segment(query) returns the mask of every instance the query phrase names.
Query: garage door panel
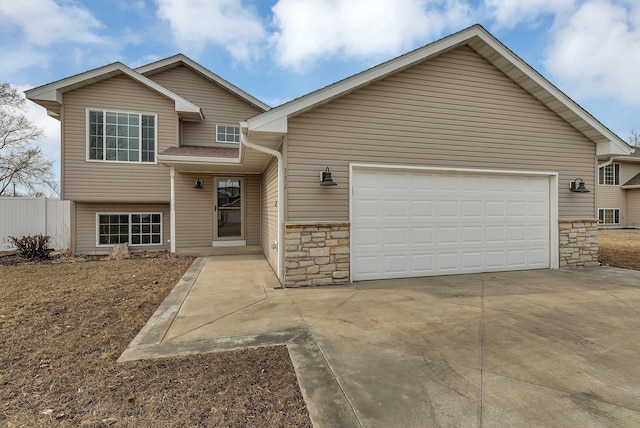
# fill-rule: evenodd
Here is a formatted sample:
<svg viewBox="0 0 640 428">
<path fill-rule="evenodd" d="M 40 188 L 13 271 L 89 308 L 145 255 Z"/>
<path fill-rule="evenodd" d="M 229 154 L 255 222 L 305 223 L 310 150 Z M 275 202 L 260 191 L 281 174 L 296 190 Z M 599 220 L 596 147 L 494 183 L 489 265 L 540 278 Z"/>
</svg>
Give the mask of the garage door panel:
<svg viewBox="0 0 640 428">
<path fill-rule="evenodd" d="M 468 227 L 462 227 L 462 244 L 481 244 L 483 240 L 483 231 L 481 226 L 470 226 Z"/>
<path fill-rule="evenodd" d="M 410 200 L 410 214 L 413 219 L 418 220 L 425 220 L 433 218 L 433 202 L 424 200 Z"/>
<path fill-rule="evenodd" d="M 433 228 L 429 227 L 412 227 L 411 230 L 411 243 L 413 247 L 420 246 L 429 246 L 433 244 Z"/>
<path fill-rule="evenodd" d="M 418 276 L 428 275 L 429 273 L 433 271 L 433 254 L 420 254 L 411 256 L 412 266 L 412 271 Z"/>
<path fill-rule="evenodd" d="M 549 178 L 545 176 L 531 177 L 507 175 L 501 176 L 477 174 L 427 172 L 355 170 L 353 178 L 352 261 L 354 280 L 418 276 L 549 267 Z"/>
<path fill-rule="evenodd" d="M 409 216 L 409 212 L 407 208 L 410 202 L 406 200 L 396 199 L 389 199 L 384 201 L 383 202 L 384 209 L 383 214 L 386 219 L 395 220 L 406 220 Z"/>
<path fill-rule="evenodd" d="M 405 247 L 407 244 L 408 235 L 407 237 L 407 229 L 403 227 L 384 228 L 384 246 L 398 246 Z"/>
</svg>

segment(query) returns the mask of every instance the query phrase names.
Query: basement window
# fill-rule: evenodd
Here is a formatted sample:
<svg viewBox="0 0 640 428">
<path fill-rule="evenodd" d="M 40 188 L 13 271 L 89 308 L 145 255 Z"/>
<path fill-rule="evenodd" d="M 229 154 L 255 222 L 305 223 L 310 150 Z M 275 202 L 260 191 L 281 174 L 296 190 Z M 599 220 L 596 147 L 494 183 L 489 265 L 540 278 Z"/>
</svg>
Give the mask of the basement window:
<svg viewBox="0 0 640 428">
<path fill-rule="evenodd" d="M 155 245 L 162 245 L 162 213 L 97 213 L 97 246 L 107 246 L 118 244 L 127 243 L 132 246 Z"/>
<path fill-rule="evenodd" d="M 599 219 L 599 223 L 605 225 L 616 225 L 620 224 L 620 209 L 616 208 L 600 208 L 598 211 Z"/>
</svg>

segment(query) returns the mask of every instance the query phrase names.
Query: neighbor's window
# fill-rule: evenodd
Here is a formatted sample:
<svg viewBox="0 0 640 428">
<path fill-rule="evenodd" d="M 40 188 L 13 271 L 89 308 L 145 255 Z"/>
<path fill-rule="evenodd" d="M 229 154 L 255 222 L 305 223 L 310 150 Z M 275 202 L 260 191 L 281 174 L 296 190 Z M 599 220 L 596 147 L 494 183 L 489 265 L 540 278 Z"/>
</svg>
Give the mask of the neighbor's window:
<svg viewBox="0 0 640 428">
<path fill-rule="evenodd" d="M 217 125 L 216 128 L 216 142 L 229 143 L 239 143 L 240 139 L 240 131 L 239 126 Z"/>
<path fill-rule="evenodd" d="M 620 210 L 616 208 L 614 209 L 598 209 L 599 218 L 599 222 L 606 225 L 609 224 L 620 224 Z"/>
<path fill-rule="evenodd" d="M 132 245 L 162 245 L 162 213 L 156 213 L 114 214 L 100 213 L 98 216 L 98 245 L 111 245 L 125 243 Z"/>
<path fill-rule="evenodd" d="M 90 110 L 88 124 L 88 160 L 123 162 L 155 162 L 156 142 L 156 116 L 136 113 L 130 113 L 94 110 Z"/>
<path fill-rule="evenodd" d="M 598 185 L 619 185 L 619 163 L 612 163 L 612 164 L 599 168 L 599 180 Z"/>
</svg>

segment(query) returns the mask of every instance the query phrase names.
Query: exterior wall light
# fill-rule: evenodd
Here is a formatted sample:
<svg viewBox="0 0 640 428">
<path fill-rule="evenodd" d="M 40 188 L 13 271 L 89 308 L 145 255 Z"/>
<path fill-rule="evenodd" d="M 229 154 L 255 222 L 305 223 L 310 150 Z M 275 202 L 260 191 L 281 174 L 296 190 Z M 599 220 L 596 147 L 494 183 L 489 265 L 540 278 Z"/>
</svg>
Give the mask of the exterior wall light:
<svg viewBox="0 0 640 428">
<path fill-rule="evenodd" d="M 329 167 L 325 167 L 327 168 L 325 170 L 320 172 L 320 181 L 321 179 L 320 185 L 323 186 L 335 186 L 338 184 L 334 182 L 333 182 L 331 173 Z"/>
<path fill-rule="evenodd" d="M 575 180 L 570 181 L 570 190 L 573 192 L 582 193 L 586 193 L 591 192 L 585 186 L 584 180 L 580 178 L 576 178 Z"/>
<path fill-rule="evenodd" d="M 198 179 L 195 180 L 194 189 L 197 189 L 202 190 L 203 188 L 203 184 L 202 180 L 198 178 Z"/>
</svg>

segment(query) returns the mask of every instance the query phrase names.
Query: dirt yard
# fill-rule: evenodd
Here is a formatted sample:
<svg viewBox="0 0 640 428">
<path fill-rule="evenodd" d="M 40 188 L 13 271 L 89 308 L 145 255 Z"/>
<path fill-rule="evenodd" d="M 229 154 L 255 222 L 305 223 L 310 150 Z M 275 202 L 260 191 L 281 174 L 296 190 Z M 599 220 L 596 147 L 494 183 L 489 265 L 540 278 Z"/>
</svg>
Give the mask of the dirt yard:
<svg viewBox="0 0 640 428">
<path fill-rule="evenodd" d="M 620 230 L 598 230 L 599 248 L 599 259 L 602 264 L 617 267 L 635 270 L 640 270 L 640 230 L 632 229 L 624 229 Z"/>
<path fill-rule="evenodd" d="M 138 257 L 127 260 L 91 261 L 73 258 L 60 259 L 55 262 L 10 265 L 13 257 L 0 257 L 0 427 L 219 427 L 257 426 L 304 427 L 311 424 L 286 347 L 277 347 L 119 364 L 115 361 L 194 259 L 165 256 Z"/>
</svg>

